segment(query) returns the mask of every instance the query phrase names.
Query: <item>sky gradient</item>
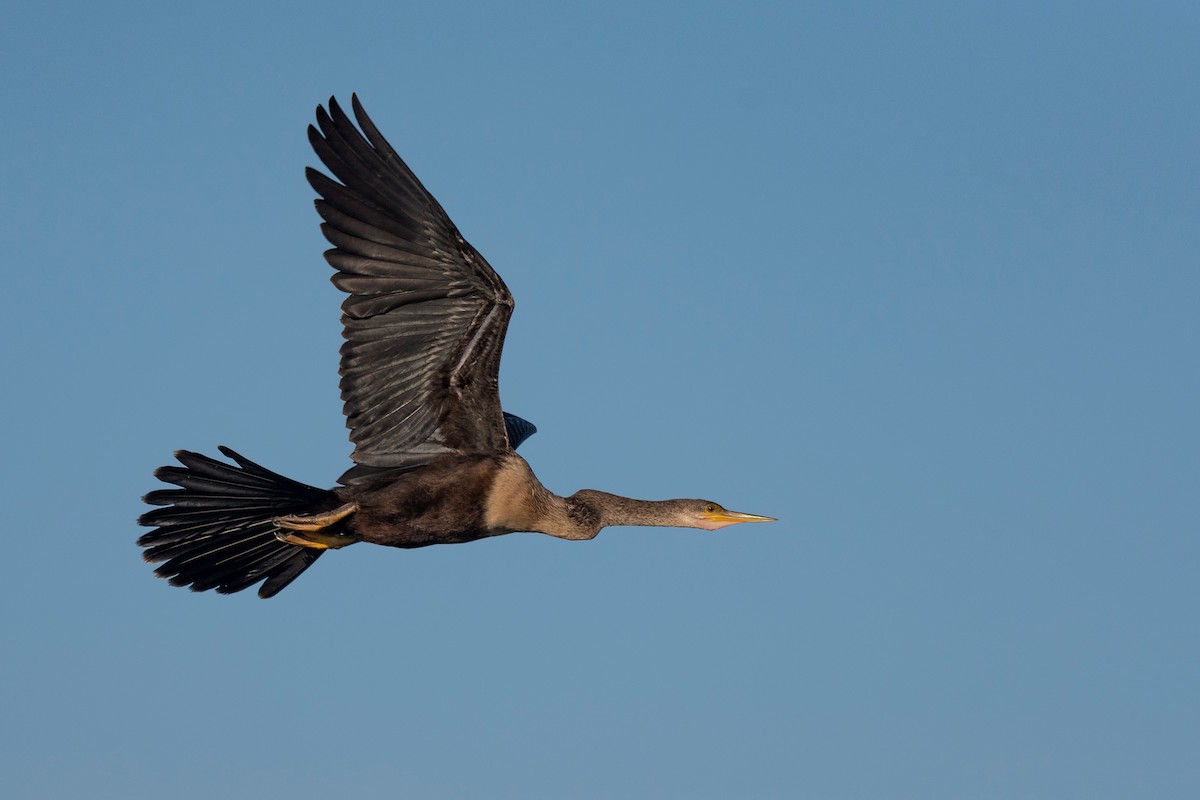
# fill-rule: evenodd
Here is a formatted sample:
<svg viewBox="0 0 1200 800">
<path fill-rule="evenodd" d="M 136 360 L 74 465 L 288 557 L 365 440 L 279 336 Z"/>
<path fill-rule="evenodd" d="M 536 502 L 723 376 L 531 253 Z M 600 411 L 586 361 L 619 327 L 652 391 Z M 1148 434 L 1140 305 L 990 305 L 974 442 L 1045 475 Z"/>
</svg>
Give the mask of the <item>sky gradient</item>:
<svg viewBox="0 0 1200 800">
<path fill-rule="evenodd" d="M 0 162 L 4 273 L 5 553 L 0 768 L 15 797 L 825 798 L 1188 798 L 1200 796 L 1200 605 L 1197 601 L 1200 408 L 1200 9 L 1189 3 L 844 4 L 840 3 L 354 4 L 59 4 L 12 9 L 0 36 L 7 105 Z M 541 429 L 521 450 L 549 489 L 566 494 L 584 486 L 651 499 L 700 496 L 781 521 L 714 532 L 613 528 L 586 544 L 528 535 L 407 552 L 361 545 L 329 555 L 273 601 L 190 593 L 155 579 L 134 544 L 152 471 L 180 447 L 214 454 L 221 443 L 295 479 L 328 487 L 350 463 L 337 386 L 338 303 L 303 168 L 317 163 L 304 134 L 316 104 L 352 93 L 517 297 L 500 378 L 504 406 Z"/>
</svg>

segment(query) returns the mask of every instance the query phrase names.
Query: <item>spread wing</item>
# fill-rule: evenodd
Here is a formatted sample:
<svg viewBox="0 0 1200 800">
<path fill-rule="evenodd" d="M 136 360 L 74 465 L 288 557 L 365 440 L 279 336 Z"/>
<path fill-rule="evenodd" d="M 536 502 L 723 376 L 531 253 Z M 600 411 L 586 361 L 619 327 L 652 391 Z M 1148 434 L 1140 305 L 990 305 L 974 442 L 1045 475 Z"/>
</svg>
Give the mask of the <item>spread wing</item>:
<svg viewBox="0 0 1200 800">
<path fill-rule="evenodd" d="M 356 463 L 364 467 L 396 467 L 421 463 L 440 453 L 492 453 L 509 448 L 498 392 L 498 366 L 514 299 L 500 277 L 462 236 L 442 208 L 377 130 L 355 96 L 351 102 L 358 129 L 332 97 L 327 111 L 317 107 L 317 127 L 308 127 L 313 149 L 337 181 L 310 168 L 306 177 L 321 197 L 316 203 L 325 236 L 333 246 L 324 256 L 337 271 L 332 283 L 350 295 L 342 304 L 345 341 L 341 349 L 340 386 Z"/>
</svg>

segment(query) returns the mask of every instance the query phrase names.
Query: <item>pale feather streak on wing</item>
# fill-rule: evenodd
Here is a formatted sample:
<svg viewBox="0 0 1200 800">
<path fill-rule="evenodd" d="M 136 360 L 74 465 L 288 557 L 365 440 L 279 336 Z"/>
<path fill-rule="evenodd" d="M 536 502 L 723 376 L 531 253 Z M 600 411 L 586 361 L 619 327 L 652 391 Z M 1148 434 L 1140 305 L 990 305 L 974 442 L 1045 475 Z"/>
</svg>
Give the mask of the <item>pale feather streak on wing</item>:
<svg viewBox="0 0 1200 800">
<path fill-rule="evenodd" d="M 352 105 L 358 128 L 331 97 L 328 110 L 317 107 L 317 127 L 310 126 L 309 137 L 318 156 L 338 181 L 309 168 L 308 181 L 321 196 L 315 204 L 324 221 L 322 231 L 333 247 L 325 256 L 334 269 L 333 284 L 349 294 L 343 304 L 344 343 L 341 352 L 341 388 L 356 463 L 371 467 L 407 466 L 443 452 L 497 452 L 509 446 L 497 388 L 500 355 L 513 301 L 502 280 L 459 232 L 443 210 L 374 127 L 355 97 Z"/>
</svg>

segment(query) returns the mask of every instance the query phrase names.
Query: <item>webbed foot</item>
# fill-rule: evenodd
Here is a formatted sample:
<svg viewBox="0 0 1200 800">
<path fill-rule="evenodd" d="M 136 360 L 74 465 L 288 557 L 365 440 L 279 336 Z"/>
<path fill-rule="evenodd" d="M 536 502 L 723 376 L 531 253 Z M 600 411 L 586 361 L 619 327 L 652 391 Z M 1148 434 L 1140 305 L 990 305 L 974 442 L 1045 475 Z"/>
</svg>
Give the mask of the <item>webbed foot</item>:
<svg viewBox="0 0 1200 800">
<path fill-rule="evenodd" d="M 280 530 L 275 533 L 276 538 L 282 542 L 318 550 L 337 549 L 358 541 L 352 537 L 336 534 L 315 532 L 311 533 L 303 533 L 287 532 Z"/>
<path fill-rule="evenodd" d="M 276 531 L 276 538 L 285 543 L 321 550 L 330 549 L 337 549 L 353 543 L 358 539 L 327 530 L 357 511 L 357 504 L 349 503 L 331 511 L 313 515 L 287 515 L 274 518 L 274 523 L 283 530 Z"/>
</svg>

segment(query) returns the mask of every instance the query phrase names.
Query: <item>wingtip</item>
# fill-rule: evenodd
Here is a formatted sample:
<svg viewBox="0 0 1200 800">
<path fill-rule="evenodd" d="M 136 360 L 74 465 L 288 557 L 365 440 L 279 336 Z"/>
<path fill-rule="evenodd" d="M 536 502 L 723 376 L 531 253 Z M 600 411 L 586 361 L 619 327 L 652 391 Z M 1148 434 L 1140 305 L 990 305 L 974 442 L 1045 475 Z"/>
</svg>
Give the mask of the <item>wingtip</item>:
<svg viewBox="0 0 1200 800">
<path fill-rule="evenodd" d="M 317 184 L 325 176 L 315 168 L 310 166 L 305 166 L 305 177 L 311 188 L 318 192 L 318 195 L 321 195 L 321 190 Z M 314 198 L 314 202 L 321 200 L 321 196 Z"/>
<path fill-rule="evenodd" d="M 340 116 L 345 116 L 340 104 L 337 101 L 336 97 L 331 96 L 328 103 L 328 108 L 329 114 L 333 119 L 337 119 Z"/>
</svg>

